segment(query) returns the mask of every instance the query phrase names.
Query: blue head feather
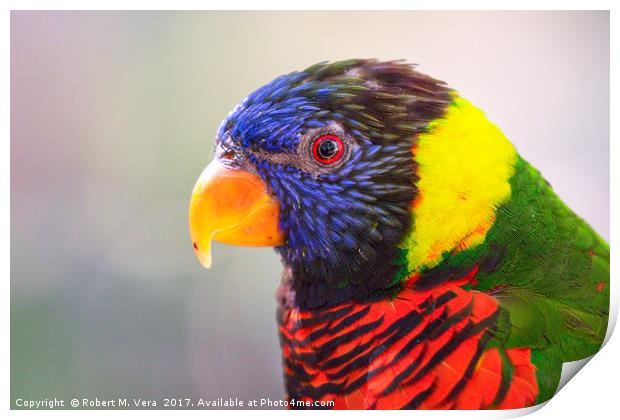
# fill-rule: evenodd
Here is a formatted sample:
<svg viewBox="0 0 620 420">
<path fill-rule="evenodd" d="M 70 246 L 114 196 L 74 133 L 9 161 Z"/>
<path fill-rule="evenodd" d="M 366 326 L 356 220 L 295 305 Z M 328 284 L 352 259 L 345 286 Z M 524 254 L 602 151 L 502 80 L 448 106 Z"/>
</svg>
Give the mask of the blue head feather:
<svg viewBox="0 0 620 420">
<path fill-rule="evenodd" d="M 321 63 L 303 71 L 281 76 L 252 93 L 231 112 L 219 128 L 216 145 L 222 150 L 234 152 L 234 164 L 259 174 L 280 203 L 280 227 L 286 235 L 285 245 L 276 248 L 290 270 L 298 304 L 310 307 L 337 302 L 349 297 L 367 298 L 394 287 L 394 276 L 401 270 L 398 246 L 408 231 L 411 223 L 410 207 L 415 194 L 415 165 L 411 151 L 416 135 L 441 114 L 450 100 L 448 90 L 442 83 L 414 71 L 411 66 L 395 62 L 379 62 L 375 60 L 350 60 L 331 64 Z M 311 150 L 313 140 L 324 134 L 336 135 L 344 140 L 345 152 L 339 162 L 326 166 L 314 159 Z"/>
</svg>

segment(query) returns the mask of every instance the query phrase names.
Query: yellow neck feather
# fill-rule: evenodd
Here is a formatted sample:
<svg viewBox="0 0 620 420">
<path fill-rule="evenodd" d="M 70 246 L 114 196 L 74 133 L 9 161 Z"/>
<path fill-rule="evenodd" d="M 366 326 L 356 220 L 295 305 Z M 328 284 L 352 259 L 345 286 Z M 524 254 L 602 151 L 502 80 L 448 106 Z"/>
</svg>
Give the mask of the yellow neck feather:
<svg viewBox="0 0 620 420">
<path fill-rule="evenodd" d="M 500 204 L 511 196 L 509 180 L 514 172 L 514 165 L 517 155 L 516 150 L 500 130 L 484 116 L 482 112 L 466 100 L 456 95 L 443 117 L 432 122 L 427 133 L 420 135 L 413 151 L 418 167 L 418 195 L 413 204 L 413 217 L 412 232 L 402 245 L 408 250 L 409 271 L 416 272 L 423 268 L 431 268 L 441 261 L 443 253 L 472 247 L 484 242 L 487 233 L 495 221 L 495 211 Z"/>
</svg>

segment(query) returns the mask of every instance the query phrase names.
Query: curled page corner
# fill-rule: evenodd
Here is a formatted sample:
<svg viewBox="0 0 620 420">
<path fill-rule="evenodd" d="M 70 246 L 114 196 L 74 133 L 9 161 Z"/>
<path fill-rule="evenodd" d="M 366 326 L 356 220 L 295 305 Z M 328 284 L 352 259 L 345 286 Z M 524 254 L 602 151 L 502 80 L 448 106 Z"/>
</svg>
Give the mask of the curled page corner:
<svg viewBox="0 0 620 420">
<path fill-rule="evenodd" d="M 557 390 L 555 391 L 554 396 L 582 369 L 595 355 L 593 355 L 586 358 L 577 361 L 565 362 L 562 367 L 561 375 Z"/>
</svg>

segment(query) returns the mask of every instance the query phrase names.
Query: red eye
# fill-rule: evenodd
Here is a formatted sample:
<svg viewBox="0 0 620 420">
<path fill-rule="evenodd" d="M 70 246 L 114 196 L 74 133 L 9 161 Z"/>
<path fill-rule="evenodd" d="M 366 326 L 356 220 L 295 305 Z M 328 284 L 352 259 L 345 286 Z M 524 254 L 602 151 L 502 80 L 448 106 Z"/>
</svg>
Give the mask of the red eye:
<svg viewBox="0 0 620 420">
<path fill-rule="evenodd" d="M 344 150 L 344 145 L 342 141 L 338 136 L 332 135 L 323 135 L 314 140 L 312 148 L 314 157 L 319 162 L 325 164 L 330 164 L 336 162 L 343 156 Z"/>
</svg>

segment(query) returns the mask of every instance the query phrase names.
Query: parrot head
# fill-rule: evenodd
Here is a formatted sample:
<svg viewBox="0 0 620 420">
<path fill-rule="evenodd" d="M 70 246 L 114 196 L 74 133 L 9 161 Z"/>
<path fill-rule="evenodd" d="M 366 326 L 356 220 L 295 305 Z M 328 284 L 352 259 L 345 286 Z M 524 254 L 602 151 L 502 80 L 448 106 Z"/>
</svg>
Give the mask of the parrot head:
<svg viewBox="0 0 620 420">
<path fill-rule="evenodd" d="M 218 129 L 213 160 L 200 176 L 193 190 L 190 207 L 190 232 L 196 254 L 203 265 L 209 267 L 211 263 L 211 244 L 213 240 L 232 245 L 275 247 L 295 282 L 298 295 L 303 295 L 307 305 L 320 304 L 320 297 L 326 294 L 367 295 L 370 291 L 390 288 L 398 273 L 404 269 L 402 243 L 412 226 L 412 206 L 416 196 L 415 138 L 434 120 L 442 115 L 452 96 L 450 91 L 442 82 L 417 72 L 409 64 L 371 60 L 350 60 L 333 63 L 321 63 L 304 70 L 279 77 L 252 93 L 234 108 Z"/>
</svg>

